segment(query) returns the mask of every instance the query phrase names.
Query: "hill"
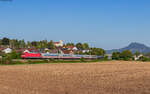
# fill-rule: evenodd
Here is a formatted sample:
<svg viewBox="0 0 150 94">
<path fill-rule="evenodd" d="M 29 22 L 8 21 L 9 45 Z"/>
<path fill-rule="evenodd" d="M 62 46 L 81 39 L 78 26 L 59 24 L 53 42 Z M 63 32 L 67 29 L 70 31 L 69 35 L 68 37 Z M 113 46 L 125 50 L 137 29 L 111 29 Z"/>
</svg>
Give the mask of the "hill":
<svg viewBox="0 0 150 94">
<path fill-rule="evenodd" d="M 150 52 L 150 47 L 147 46 L 143 44 L 135 42 L 134 42 L 130 44 L 126 47 L 118 49 L 107 50 L 107 52 L 106 50 L 107 54 L 110 54 L 114 52 L 121 52 L 125 50 L 129 50 L 133 53 L 137 52 L 137 51 L 142 53 L 146 53 Z"/>
</svg>

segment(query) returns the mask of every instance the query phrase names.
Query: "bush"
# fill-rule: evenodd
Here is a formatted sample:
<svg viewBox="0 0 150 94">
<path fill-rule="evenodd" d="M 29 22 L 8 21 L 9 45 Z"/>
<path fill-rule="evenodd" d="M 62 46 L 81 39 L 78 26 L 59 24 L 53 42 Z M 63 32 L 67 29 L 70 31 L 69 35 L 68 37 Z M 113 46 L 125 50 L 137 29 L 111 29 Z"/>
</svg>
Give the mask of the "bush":
<svg viewBox="0 0 150 94">
<path fill-rule="evenodd" d="M 48 60 L 51 62 L 55 62 L 55 59 L 51 58 Z"/>
<path fill-rule="evenodd" d="M 124 50 L 122 53 L 118 52 L 114 52 L 112 55 L 112 59 L 115 60 L 124 60 L 128 61 L 129 60 L 133 60 L 133 56 L 132 52 L 128 50 Z"/>
<path fill-rule="evenodd" d="M 132 60 L 133 55 L 131 51 L 127 50 L 123 51 L 120 55 L 121 59 L 122 57 L 123 59 L 129 61 L 127 60 Z"/>
<path fill-rule="evenodd" d="M 138 59 L 141 61 L 150 61 L 150 59 L 144 56 L 143 56 Z"/>
<path fill-rule="evenodd" d="M 12 64 L 25 64 L 25 62 L 17 61 L 12 61 L 11 65 Z"/>
<path fill-rule="evenodd" d="M 0 59 L 0 64 L 11 64 L 12 63 L 12 59 L 10 55 L 8 54 L 6 55 Z"/>
<path fill-rule="evenodd" d="M 108 56 L 104 56 L 104 60 L 108 60 Z"/>
<path fill-rule="evenodd" d="M 0 64 L 5 64 L 5 62 L 3 58 L 0 59 Z"/>
<path fill-rule="evenodd" d="M 85 58 L 82 57 L 80 60 L 81 62 L 85 62 Z"/>
<path fill-rule="evenodd" d="M 14 51 L 11 53 L 8 54 L 10 55 L 12 59 L 21 59 L 21 54 L 23 53 L 16 53 L 16 51 Z"/>
<path fill-rule="evenodd" d="M 113 60 L 120 60 L 120 52 L 113 52 L 112 57 Z"/>
<path fill-rule="evenodd" d="M 49 60 L 48 59 L 44 59 L 43 62 L 45 63 L 49 63 Z"/>
</svg>

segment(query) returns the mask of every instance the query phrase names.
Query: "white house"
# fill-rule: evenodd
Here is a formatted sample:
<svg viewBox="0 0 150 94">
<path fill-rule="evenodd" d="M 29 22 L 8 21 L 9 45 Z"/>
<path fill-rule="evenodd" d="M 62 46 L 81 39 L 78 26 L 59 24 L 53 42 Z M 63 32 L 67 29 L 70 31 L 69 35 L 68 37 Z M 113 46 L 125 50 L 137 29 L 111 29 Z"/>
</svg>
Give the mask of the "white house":
<svg viewBox="0 0 150 94">
<path fill-rule="evenodd" d="M 143 54 L 141 54 L 137 56 L 134 56 L 134 60 L 139 60 L 141 56 L 142 58 Z"/>
<path fill-rule="evenodd" d="M 73 50 L 77 51 L 79 49 L 76 47 L 74 47 Z"/>
<path fill-rule="evenodd" d="M 73 46 L 68 46 L 66 47 L 68 50 L 72 50 L 77 51 L 78 50 L 77 47 Z"/>
<path fill-rule="evenodd" d="M 7 48 L 2 51 L 7 54 L 12 52 L 12 49 L 11 48 Z"/>
<path fill-rule="evenodd" d="M 83 53 L 90 52 L 90 50 L 82 50 Z"/>
<path fill-rule="evenodd" d="M 58 42 L 54 42 L 54 45 L 57 47 L 63 47 L 63 41 L 61 40 Z"/>
</svg>

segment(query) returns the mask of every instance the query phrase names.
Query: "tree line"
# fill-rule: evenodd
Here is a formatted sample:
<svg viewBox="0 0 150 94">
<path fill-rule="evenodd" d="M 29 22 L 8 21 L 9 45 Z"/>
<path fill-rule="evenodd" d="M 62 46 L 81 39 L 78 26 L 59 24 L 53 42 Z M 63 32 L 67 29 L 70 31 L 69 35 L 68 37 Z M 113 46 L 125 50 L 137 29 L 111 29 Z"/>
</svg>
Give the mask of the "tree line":
<svg viewBox="0 0 150 94">
<path fill-rule="evenodd" d="M 10 39 L 5 37 L 2 39 L 0 39 L 0 46 L 10 46 L 8 47 L 17 49 L 22 48 L 29 48 L 33 47 L 38 48 L 46 48 L 55 49 L 56 48 L 53 43 L 54 43 L 53 40 L 47 41 L 48 40 L 34 41 L 27 41 L 26 43 L 24 39 L 20 40 L 16 39 Z M 80 50 L 86 50 L 90 48 L 88 44 L 89 43 L 76 43 L 78 44 L 71 43 L 67 43 L 63 45 L 66 46 L 75 46 Z"/>
<path fill-rule="evenodd" d="M 127 60 L 125 61 L 131 60 L 135 60 L 135 57 L 139 57 L 136 59 L 139 61 L 150 61 L 150 52 L 148 53 L 141 53 L 137 51 L 138 52 L 133 53 L 129 50 L 125 50 L 121 52 L 113 52 L 112 55 L 112 60 Z"/>
<path fill-rule="evenodd" d="M 35 49 L 47 48 L 52 50 L 53 49 L 59 49 L 61 48 L 57 48 L 54 44 L 54 41 L 53 40 L 47 41 L 48 40 L 34 41 L 27 41 L 26 43 L 24 39 L 20 40 L 16 39 L 10 39 L 5 37 L 2 39 L 0 39 L 0 46 L 2 47 L 4 46 L 9 47 L 13 49 L 29 48 L 37 48 Z M 88 43 L 82 43 L 78 42 L 80 43 L 68 43 L 64 44 L 64 47 L 70 46 L 74 46 L 79 50 L 74 54 L 80 54 L 95 55 L 99 55 L 104 56 L 106 52 L 105 51 L 105 50 L 101 48 L 91 47 L 90 47 Z M 85 52 L 82 51 L 85 50 Z"/>
<path fill-rule="evenodd" d="M 113 52 L 112 55 L 112 59 L 115 60 L 133 60 L 133 53 L 131 51 L 127 50 L 126 50 L 122 52 Z"/>
</svg>

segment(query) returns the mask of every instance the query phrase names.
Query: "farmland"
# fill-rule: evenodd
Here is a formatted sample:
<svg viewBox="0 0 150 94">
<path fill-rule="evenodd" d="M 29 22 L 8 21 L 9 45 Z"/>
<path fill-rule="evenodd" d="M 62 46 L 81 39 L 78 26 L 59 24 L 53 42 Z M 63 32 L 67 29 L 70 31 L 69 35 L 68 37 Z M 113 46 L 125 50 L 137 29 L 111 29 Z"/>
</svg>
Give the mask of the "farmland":
<svg viewBox="0 0 150 94">
<path fill-rule="evenodd" d="M 67 63 L 51 64 L 47 64 L 25 65 L 16 65 L 0 66 L 0 94 L 150 94 L 150 63 L 148 62 L 145 63 L 141 62 L 125 61 L 105 61 L 107 62 L 95 63 Z"/>
</svg>

